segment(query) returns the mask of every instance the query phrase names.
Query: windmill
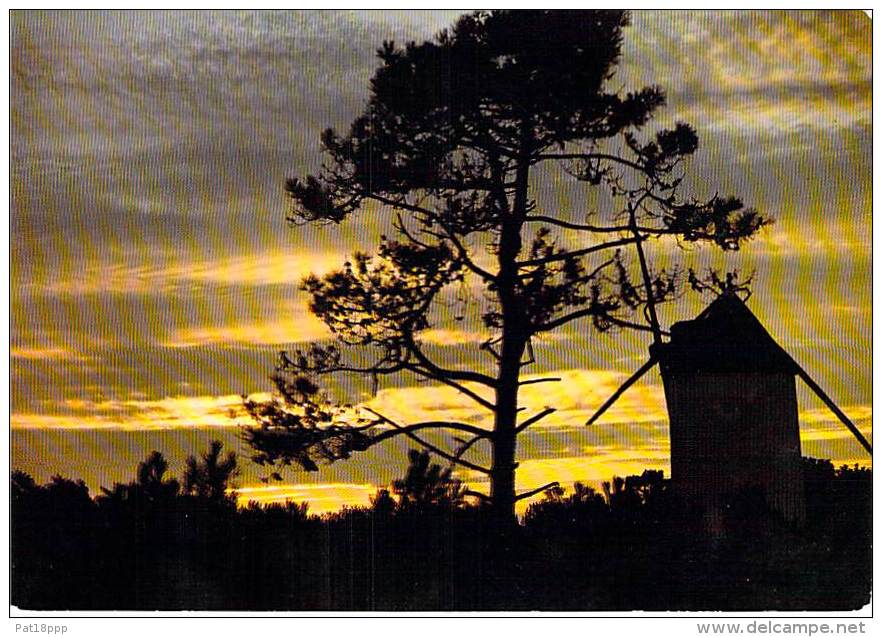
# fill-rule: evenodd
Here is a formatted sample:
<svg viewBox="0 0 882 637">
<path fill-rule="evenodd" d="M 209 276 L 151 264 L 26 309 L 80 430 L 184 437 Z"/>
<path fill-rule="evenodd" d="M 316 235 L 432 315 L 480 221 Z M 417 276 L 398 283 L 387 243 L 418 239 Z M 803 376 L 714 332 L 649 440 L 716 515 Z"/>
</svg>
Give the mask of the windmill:
<svg viewBox="0 0 882 637">
<path fill-rule="evenodd" d="M 592 425 L 626 391 L 654 366 L 659 364 L 669 416 L 672 487 L 686 499 L 703 507 L 710 528 L 720 528 L 723 497 L 749 486 L 761 489 L 770 508 L 796 523 L 804 520 L 804 498 L 796 389 L 796 378 L 801 378 L 848 429 L 871 456 L 873 448 L 861 432 L 799 364 L 773 338 L 739 296 L 736 286 L 725 290 L 694 319 L 676 323 L 671 327 L 668 342 L 664 341 L 650 293 L 645 313 L 654 337 L 647 362 L 623 383 L 585 424 Z M 649 288 L 649 273 L 640 240 L 636 244 L 645 285 Z"/>
</svg>

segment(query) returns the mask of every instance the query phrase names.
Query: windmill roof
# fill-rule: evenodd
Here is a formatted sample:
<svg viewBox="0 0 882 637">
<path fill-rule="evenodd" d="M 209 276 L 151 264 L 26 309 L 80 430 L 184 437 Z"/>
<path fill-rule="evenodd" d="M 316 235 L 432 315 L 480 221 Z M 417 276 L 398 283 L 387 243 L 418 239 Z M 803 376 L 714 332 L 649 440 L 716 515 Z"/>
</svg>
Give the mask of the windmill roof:
<svg viewBox="0 0 882 637">
<path fill-rule="evenodd" d="M 790 356 L 776 342 L 742 300 L 734 295 L 725 294 L 719 297 L 694 319 L 675 323 L 672 327 L 670 341 L 657 350 L 663 372 L 688 373 L 780 372 L 795 374 L 797 368 Z"/>
</svg>

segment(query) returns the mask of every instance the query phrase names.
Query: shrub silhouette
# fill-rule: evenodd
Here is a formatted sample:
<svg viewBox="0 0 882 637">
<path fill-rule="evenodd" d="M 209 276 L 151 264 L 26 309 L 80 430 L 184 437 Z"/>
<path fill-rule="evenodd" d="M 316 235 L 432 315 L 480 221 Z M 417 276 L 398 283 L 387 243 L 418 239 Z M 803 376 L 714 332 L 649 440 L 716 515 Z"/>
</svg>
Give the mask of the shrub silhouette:
<svg viewBox="0 0 882 637">
<path fill-rule="evenodd" d="M 222 442 L 214 440 L 210 444 L 209 450 L 201 455 L 199 459 L 192 455 L 188 456 L 183 481 L 183 492 L 187 495 L 193 496 L 215 505 L 224 503 L 234 505 L 236 497 L 234 492 L 227 491 L 232 487 L 232 481 L 239 472 L 237 460 L 235 452 L 228 452 L 225 458 L 221 458 Z"/>
<path fill-rule="evenodd" d="M 84 482 L 55 476 L 42 486 L 20 470 L 11 473 L 12 603 L 27 609 L 408 610 L 625 610 L 632 609 L 811 610 L 860 608 L 868 601 L 871 581 L 871 470 L 853 467 L 836 468 L 828 461 L 806 460 L 807 522 L 802 529 L 772 522 L 756 525 L 762 505 L 751 493 L 732 494 L 733 524 L 722 537 L 709 538 L 700 533 L 700 513 L 679 501 L 660 471 L 612 479 L 599 490 L 577 482 L 571 491 L 557 486 L 530 507 L 509 536 L 502 538 L 486 507 L 468 505 L 461 496 L 466 489 L 423 454 L 413 450 L 407 472 L 390 490 L 380 489 L 367 507 L 349 507 L 323 516 L 310 515 L 306 503 L 207 506 L 198 488 L 180 490 L 161 454 L 155 452 L 139 465 L 133 482 L 114 485 L 93 499 Z M 204 468 L 222 457 L 214 445 L 195 464 Z"/>
<path fill-rule="evenodd" d="M 432 507 L 457 507 L 465 504 L 465 488 L 460 481 L 452 478 L 452 468 L 443 468 L 439 465 L 430 462 L 430 455 L 427 451 L 409 450 L 408 455 L 410 463 L 404 478 L 392 481 L 392 492 L 398 497 L 398 507 L 402 509 L 415 509 L 420 510 Z"/>
</svg>

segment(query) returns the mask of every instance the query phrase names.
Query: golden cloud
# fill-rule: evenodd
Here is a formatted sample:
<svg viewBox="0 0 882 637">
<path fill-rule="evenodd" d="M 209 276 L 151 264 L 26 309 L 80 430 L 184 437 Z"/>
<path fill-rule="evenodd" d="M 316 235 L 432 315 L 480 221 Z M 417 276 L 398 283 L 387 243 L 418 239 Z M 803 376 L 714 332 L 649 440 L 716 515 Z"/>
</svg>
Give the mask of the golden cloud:
<svg viewBox="0 0 882 637">
<path fill-rule="evenodd" d="M 309 512 L 318 514 L 336 511 L 345 506 L 367 506 L 371 498 L 376 492 L 377 486 L 372 484 L 338 483 L 305 484 L 286 483 L 275 485 L 248 485 L 234 489 L 240 506 L 244 506 L 251 502 L 262 504 L 292 502 L 296 503 L 307 502 L 309 506 Z"/>
<path fill-rule="evenodd" d="M 826 407 L 801 410 L 799 416 L 801 424 L 807 424 L 828 423 L 835 418 Z M 840 407 L 849 417 L 854 422 L 866 421 L 869 422 L 872 418 L 872 405 L 866 404 Z"/>
<path fill-rule="evenodd" d="M 340 267 L 346 258 L 345 254 L 336 252 L 318 252 L 290 251 L 240 255 L 217 259 L 202 260 L 190 262 L 177 261 L 173 263 L 132 265 L 127 263 L 101 264 L 87 268 L 84 272 L 39 286 L 50 292 L 77 294 L 104 292 L 136 293 L 171 289 L 183 283 L 211 283 L 229 285 L 297 285 L 302 278 L 312 273 L 320 274 Z"/>
<path fill-rule="evenodd" d="M 784 224 L 777 224 L 760 232 L 750 243 L 750 253 L 755 254 L 769 254 L 775 256 L 837 255 L 861 253 L 869 254 L 872 248 L 872 243 L 868 237 L 856 236 L 852 226 L 832 220 L 825 220 L 825 228 L 816 232 L 809 231 L 804 227 L 789 228 Z M 794 216 L 790 211 L 785 211 L 784 216 L 790 218 Z M 868 202 L 868 209 L 872 205 Z"/>
<path fill-rule="evenodd" d="M 66 414 L 15 413 L 11 415 L 11 427 L 18 429 L 90 429 L 97 428 L 127 430 L 149 430 L 174 428 L 217 427 L 228 427 L 251 423 L 250 418 L 242 411 L 242 395 L 231 394 L 216 396 L 184 396 L 166 397 L 155 400 L 104 400 L 98 401 L 75 399 L 64 401 L 58 405 Z M 258 401 L 270 398 L 266 392 L 250 396 Z"/>
<path fill-rule="evenodd" d="M 700 66 L 687 65 L 685 76 L 694 76 L 693 87 L 704 93 L 683 116 L 700 117 L 712 126 L 768 129 L 784 131 L 807 127 L 828 129 L 832 126 L 849 127 L 861 122 L 869 124 L 871 116 L 872 40 L 868 19 L 861 34 L 856 31 L 857 20 L 848 14 L 801 20 L 794 14 L 779 14 L 770 20 L 770 14 L 755 12 L 744 18 L 720 22 L 703 30 L 696 19 L 692 39 L 700 38 L 702 54 Z"/>
<path fill-rule="evenodd" d="M 293 316 L 261 322 L 226 325 L 211 325 L 186 328 L 176 331 L 170 339 L 161 345 L 172 348 L 189 347 L 220 343 L 228 344 L 271 345 L 294 343 L 302 343 L 329 338 L 331 334 L 325 325 L 317 318 L 306 312 L 295 312 Z"/>
<path fill-rule="evenodd" d="M 556 408 L 556 412 L 535 426 L 583 426 L 585 422 L 620 385 L 627 378 L 627 374 L 605 370 L 570 369 L 540 375 L 526 376 L 523 380 L 556 379 L 560 380 L 525 385 L 520 392 L 520 403 L 525 409 L 525 418 L 548 407 Z M 452 387 L 437 385 L 382 389 L 366 405 L 395 420 L 414 422 L 443 418 L 456 419 L 487 427 L 492 426 L 492 415 Z M 667 419 L 663 393 L 661 386 L 642 383 L 632 386 L 600 420 L 600 424 L 653 422 Z M 488 399 L 492 399 L 492 391 L 478 384 L 466 383 L 467 388 Z"/>
<path fill-rule="evenodd" d="M 573 462 L 559 458 L 523 461 L 519 474 L 519 488 L 526 490 L 556 479 L 563 482 L 605 480 L 615 473 L 620 475 L 667 462 L 668 452 L 665 431 L 646 431 L 647 424 L 667 422 L 667 417 L 662 387 L 649 383 L 639 383 L 626 392 L 601 420 L 587 430 L 583 423 L 620 384 L 626 374 L 602 370 L 570 369 L 547 374 L 561 381 L 524 386 L 522 390 L 523 419 L 547 407 L 556 407 L 558 411 L 533 426 L 537 429 L 577 428 L 590 434 L 591 443 L 575 449 L 581 464 L 569 474 Z M 16 429 L 89 429 L 146 430 L 199 427 L 229 427 L 252 423 L 243 411 L 241 395 L 230 395 L 171 396 L 158 399 L 98 400 L 69 399 L 58 404 L 56 413 L 13 413 L 10 425 Z M 452 388 L 444 386 L 417 386 L 384 389 L 364 404 L 392 419 L 404 423 L 437 420 L 457 420 L 489 429 L 493 424 L 491 414 Z M 837 449 L 853 435 L 824 408 L 800 411 L 801 437 L 804 444 L 827 443 L 823 450 L 813 452 L 839 459 Z M 872 432 L 872 405 L 849 405 L 843 409 L 869 438 Z M 259 393 L 250 397 L 265 401 L 271 394 Z M 470 387 L 490 398 L 488 389 Z M 570 449 L 558 449 L 554 453 L 566 453 Z M 539 449 L 540 455 L 551 452 Z"/>
<path fill-rule="evenodd" d="M 66 361 L 83 361 L 89 359 L 65 348 L 57 347 L 38 347 L 32 348 L 14 347 L 10 349 L 10 357 L 13 358 L 27 360 L 43 360 Z"/>
<path fill-rule="evenodd" d="M 478 331 L 458 330 L 454 329 L 434 328 L 419 333 L 417 337 L 418 341 L 434 345 L 449 346 L 469 343 L 470 344 L 483 343 L 486 339 L 486 335 Z"/>
</svg>

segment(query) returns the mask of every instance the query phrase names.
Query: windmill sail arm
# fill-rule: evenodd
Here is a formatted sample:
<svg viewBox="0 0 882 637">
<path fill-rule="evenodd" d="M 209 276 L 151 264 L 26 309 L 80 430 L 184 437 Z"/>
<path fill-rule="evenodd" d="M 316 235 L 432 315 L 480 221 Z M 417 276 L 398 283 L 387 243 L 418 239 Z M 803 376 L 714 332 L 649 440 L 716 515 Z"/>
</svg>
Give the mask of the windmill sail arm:
<svg viewBox="0 0 882 637">
<path fill-rule="evenodd" d="M 825 404 L 851 432 L 866 451 L 872 456 L 872 447 L 865 437 L 856 426 L 839 408 L 833 401 L 823 390 L 808 374 L 803 368 L 794 362 L 798 375 L 806 384 Z"/>
<path fill-rule="evenodd" d="M 651 356 L 647 362 L 641 367 L 630 377 L 612 394 L 586 423 L 586 426 L 592 425 L 601 416 L 617 401 L 619 397 L 657 363 L 656 357 Z"/>
</svg>

